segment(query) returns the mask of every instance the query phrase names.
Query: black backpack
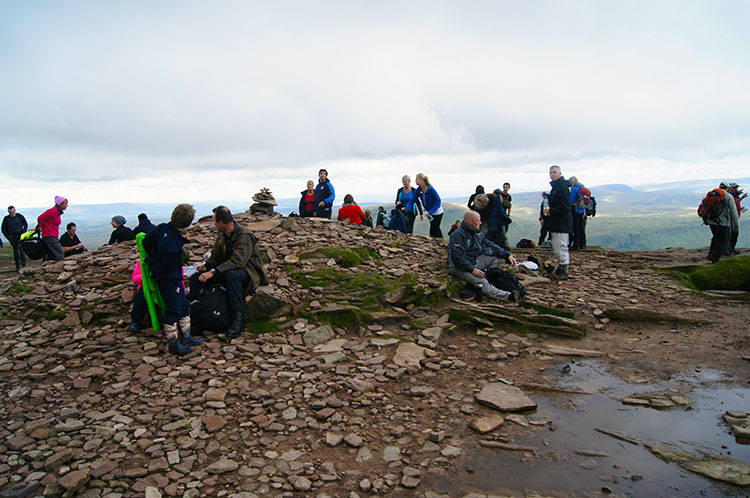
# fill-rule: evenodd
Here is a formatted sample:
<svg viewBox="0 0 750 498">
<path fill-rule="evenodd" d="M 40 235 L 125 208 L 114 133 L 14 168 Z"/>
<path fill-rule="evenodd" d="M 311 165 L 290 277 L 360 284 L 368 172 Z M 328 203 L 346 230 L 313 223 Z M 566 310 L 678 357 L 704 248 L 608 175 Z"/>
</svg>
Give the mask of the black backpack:
<svg viewBox="0 0 750 498">
<path fill-rule="evenodd" d="M 597 205 L 595 197 L 591 196 L 590 199 L 590 203 L 586 206 L 585 210 L 586 216 L 591 217 L 595 217 L 596 215 L 596 209 Z"/>
<path fill-rule="evenodd" d="M 514 275 L 501 269 L 493 268 L 486 271 L 486 278 L 493 286 L 501 290 L 508 291 L 506 292 L 518 291 L 521 298 L 525 297 L 527 293 L 525 288 Z"/>
<path fill-rule="evenodd" d="M 219 333 L 225 332 L 230 323 L 228 303 L 226 295 L 226 290 L 218 279 L 214 279 L 202 284 L 197 294 L 191 289 L 189 303 L 191 314 L 191 321 L 197 328 L 214 332 Z"/>
<path fill-rule="evenodd" d="M 31 237 L 26 239 L 21 242 L 22 249 L 28 258 L 32 260 L 41 260 L 47 253 L 47 247 L 41 236 L 41 231 L 37 230 Z"/>
</svg>

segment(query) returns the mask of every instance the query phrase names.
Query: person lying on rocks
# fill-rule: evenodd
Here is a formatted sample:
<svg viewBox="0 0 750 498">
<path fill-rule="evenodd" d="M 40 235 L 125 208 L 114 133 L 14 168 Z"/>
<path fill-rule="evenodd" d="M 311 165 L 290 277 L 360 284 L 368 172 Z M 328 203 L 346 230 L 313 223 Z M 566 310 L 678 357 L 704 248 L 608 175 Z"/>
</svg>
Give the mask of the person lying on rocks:
<svg viewBox="0 0 750 498">
<path fill-rule="evenodd" d="M 173 209 L 170 222 L 161 224 L 143 239 L 142 246 L 148 254 L 146 262 L 154 280 L 158 286 L 166 306 L 163 319 L 165 332 L 168 340 L 168 348 L 170 353 L 181 356 L 192 352 L 192 347 L 203 343 L 202 339 L 192 337 L 189 310 L 184 288 L 182 263 L 183 245 L 187 241 L 182 232 L 192 223 L 195 213 L 193 206 L 188 204 L 179 204 Z M 180 331 L 182 335 L 181 341 L 179 335 Z"/>
<path fill-rule="evenodd" d="M 485 272 L 490 269 L 501 268 L 501 258 L 515 268 L 516 260 L 512 254 L 486 238 L 480 231 L 481 217 L 477 211 L 468 211 L 464 216 L 461 226 L 450 236 L 448 252 L 448 273 L 467 282 L 474 287 L 481 290 L 483 295 L 504 300 L 518 301 L 519 297 L 518 291 L 510 292 L 496 288 L 487 280 Z"/>
<path fill-rule="evenodd" d="M 199 265 L 195 274 L 190 279 L 189 285 L 192 293 L 198 294 L 202 285 L 214 278 L 220 279 L 226 289 L 227 300 L 231 321 L 225 335 L 231 338 L 239 337 L 243 329 L 242 313 L 244 306 L 244 297 L 259 287 L 267 283 L 256 238 L 250 230 L 234 221 L 231 211 L 226 206 L 218 206 L 213 209 L 213 221 L 219 233 L 210 257 L 205 264 Z"/>
</svg>

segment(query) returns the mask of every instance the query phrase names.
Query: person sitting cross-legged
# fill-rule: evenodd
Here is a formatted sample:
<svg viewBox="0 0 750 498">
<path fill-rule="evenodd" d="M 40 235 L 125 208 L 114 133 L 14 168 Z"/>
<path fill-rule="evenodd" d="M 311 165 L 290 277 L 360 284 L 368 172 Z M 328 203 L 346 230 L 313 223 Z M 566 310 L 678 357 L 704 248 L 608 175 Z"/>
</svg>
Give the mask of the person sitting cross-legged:
<svg viewBox="0 0 750 498">
<path fill-rule="evenodd" d="M 501 258 L 515 268 L 516 261 L 512 254 L 486 238 L 480 231 L 481 221 L 480 213 L 473 211 L 468 211 L 464 216 L 461 226 L 451 236 L 449 242 L 448 273 L 467 282 L 475 288 L 481 289 L 483 295 L 504 300 L 518 301 L 519 295 L 517 291 L 510 292 L 496 288 L 486 279 L 486 272 L 490 269 L 501 268 Z"/>
</svg>

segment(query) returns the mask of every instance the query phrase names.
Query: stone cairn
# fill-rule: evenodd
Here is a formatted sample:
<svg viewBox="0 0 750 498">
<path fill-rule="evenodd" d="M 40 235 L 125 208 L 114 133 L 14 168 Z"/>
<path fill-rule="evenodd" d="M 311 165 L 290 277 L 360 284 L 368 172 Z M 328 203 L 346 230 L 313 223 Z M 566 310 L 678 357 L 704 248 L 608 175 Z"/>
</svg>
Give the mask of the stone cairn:
<svg viewBox="0 0 750 498">
<path fill-rule="evenodd" d="M 274 212 L 274 206 L 278 206 L 270 189 L 264 187 L 258 192 L 253 195 L 252 200 L 255 202 L 249 207 L 250 214 L 265 214 L 269 216 L 272 216 Z"/>
</svg>

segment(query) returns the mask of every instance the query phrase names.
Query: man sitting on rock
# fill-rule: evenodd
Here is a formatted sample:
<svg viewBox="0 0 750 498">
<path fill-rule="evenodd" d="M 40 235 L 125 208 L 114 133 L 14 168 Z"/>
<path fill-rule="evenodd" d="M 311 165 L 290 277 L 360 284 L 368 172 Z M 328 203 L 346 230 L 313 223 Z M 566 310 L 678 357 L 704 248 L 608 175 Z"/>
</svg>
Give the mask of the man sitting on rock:
<svg viewBox="0 0 750 498">
<path fill-rule="evenodd" d="M 468 211 L 464 216 L 461 226 L 450 236 L 449 245 L 448 270 L 449 274 L 465 281 L 477 288 L 481 288 L 483 295 L 504 300 L 518 301 L 519 295 L 517 291 L 509 292 L 496 288 L 487 280 L 485 272 L 490 269 L 501 267 L 500 257 L 515 268 L 516 261 L 512 254 L 488 239 L 480 232 L 481 220 L 480 214 L 475 211 Z"/>
<path fill-rule="evenodd" d="M 215 245 L 207 262 L 197 268 L 198 272 L 191 277 L 190 282 L 191 293 L 198 293 L 202 284 L 214 278 L 220 278 L 226 289 L 228 305 L 232 322 L 226 332 L 229 338 L 238 337 L 243 330 L 242 314 L 244 303 L 244 297 L 258 287 L 267 283 L 266 276 L 264 272 L 256 238 L 250 230 L 234 221 L 230 210 L 224 206 L 217 206 L 213 211 L 213 221 L 219 233 Z"/>
</svg>

